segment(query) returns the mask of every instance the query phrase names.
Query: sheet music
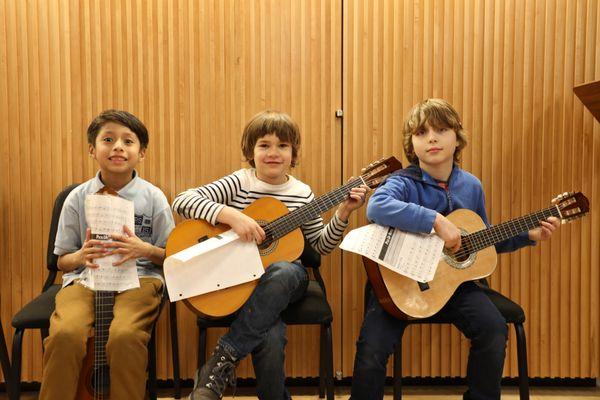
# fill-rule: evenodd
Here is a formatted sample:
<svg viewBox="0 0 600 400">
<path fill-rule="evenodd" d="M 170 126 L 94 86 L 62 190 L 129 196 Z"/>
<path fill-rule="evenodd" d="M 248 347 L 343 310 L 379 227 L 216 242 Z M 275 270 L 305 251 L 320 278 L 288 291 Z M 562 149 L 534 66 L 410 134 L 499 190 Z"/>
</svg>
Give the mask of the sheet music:
<svg viewBox="0 0 600 400">
<path fill-rule="evenodd" d="M 383 266 L 403 275 L 420 282 L 427 282 L 433 280 L 443 249 L 444 241 L 435 234 L 417 234 L 404 232 L 394 228 L 371 224 L 360 228 L 355 229 L 348 233 L 340 245 L 342 249 L 365 256 Z"/>
<path fill-rule="evenodd" d="M 171 301 L 176 301 L 223 289 L 258 279 L 265 272 L 256 243 L 241 241 L 232 229 L 221 234 L 190 247 L 166 258 L 164 264 L 164 273 L 167 288 Z"/>
<path fill-rule="evenodd" d="M 93 239 L 111 242 L 111 234 L 124 234 L 123 228 L 124 224 L 133 232 L 135 232 L 134 219 L 134 203 L 116 196 L 95 194 L 86 196 L 85 203 L 85 212 L 87 223 L 91 230 Z M 139 287 L 139 281 L 135 259 L 129 260 L 119 266 L 113 266 L 113 263 L 119 261 L 123 256 L 116 254 L 93 260 L 100 266 L 96 269 L 86 268 L 80 277 L 80 283 L 93 290 L 122 291 Z"/>
</svg>

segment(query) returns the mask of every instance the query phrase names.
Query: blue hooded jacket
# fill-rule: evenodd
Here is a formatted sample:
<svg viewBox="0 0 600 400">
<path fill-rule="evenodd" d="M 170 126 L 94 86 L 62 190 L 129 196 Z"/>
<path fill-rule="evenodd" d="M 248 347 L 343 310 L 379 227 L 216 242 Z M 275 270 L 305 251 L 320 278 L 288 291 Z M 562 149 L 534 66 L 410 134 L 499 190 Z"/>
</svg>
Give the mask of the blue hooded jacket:
<svg viewBox="0 0 600 400">
<path fill-rule="evenodd" d="M 428 174 L 419 167 L 414 164 L 391 175 L 374 193 L 369 200 L 367 208 L 367 215 L 370 220 L 381 225 L 394 227 L 405 231 L 419 233 L 431 233 L 437 212 L 445 216 L 457 209 L 469 209 L 477 213 L 488 227 L 489 225 L 485 209 L 485 203 L 483 189 L 480 181 L 473 175 L 455 165 L 447 182 L 448 190 L 443 188 Z M 497 253 L 509 252 L 528 245 L 534 245 L 534 241 L 529 240 L 527 231 L 517 236 L 499 243 L 495 245 Z"/>
</svg>

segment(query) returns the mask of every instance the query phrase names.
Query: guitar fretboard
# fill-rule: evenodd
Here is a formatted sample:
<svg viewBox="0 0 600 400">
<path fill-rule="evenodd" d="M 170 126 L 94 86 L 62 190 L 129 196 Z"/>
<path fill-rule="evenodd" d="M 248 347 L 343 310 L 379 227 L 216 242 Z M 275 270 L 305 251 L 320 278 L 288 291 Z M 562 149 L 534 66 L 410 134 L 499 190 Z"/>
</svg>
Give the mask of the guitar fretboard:
<svg viewBox="0 0 600 400">
<path fill-rule="evenodd" d="M 315 199 L 309 203 L 289 213 L 274 220 L 263 227 L 267 236 L 265 245 L 282 237 L 323 213 L 346 200 L 350 191 L 354 188 L 366 183 L 362 176 L 348 182 L 344 185 L 330 192 Z"/>
<path fill-rule="evenodd" d="M 113 311 L 115 291 L 95 291 L 95 316 L 94 339 L 94 366 L 97 367 L 105 366 L 108 364 L 106 356 L 106 344 L 108 339 L 109 329 L 111 323 L 113 319 Z"/>
<path fill-rule="evenodd" d="M 553 206 L 534 213 L 512 220 L 466 235 L 464 239 L 467 244 L 469 253 L 476 252 L 483 249 L 523 233 L 540 226 L 540 222 L 550 217 L 562 218 L 557 206 Z"/>
</svg>

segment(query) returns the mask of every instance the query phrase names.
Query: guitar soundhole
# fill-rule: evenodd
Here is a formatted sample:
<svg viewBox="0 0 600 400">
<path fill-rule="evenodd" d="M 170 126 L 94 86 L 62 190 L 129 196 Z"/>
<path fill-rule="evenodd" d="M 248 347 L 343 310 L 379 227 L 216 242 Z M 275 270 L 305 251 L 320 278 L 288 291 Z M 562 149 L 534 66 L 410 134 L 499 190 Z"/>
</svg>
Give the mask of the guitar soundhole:
<svg viewBox="0 0 600 400">
<path fill-rule="evenodd" d="M 453 253 L 448 250 L 444 247 L 443 253 L 443 257 L 446 262 L 453 267 L 458 269 L 462 269 L 467 268 L 473 264 L 475 257 L 476 253 L 473 248 L 468 237 L 466 236 L 467 232 L 461 229 L 462 233 L 461 246 L 457 252 Z"/>
<path fill-rule="evenodd" d="M 445 250 L 446 255 L 453 259 L 455 261 L 460 263 L 468 260 L 472 252 L 469 243 L 462 242 L 460 249 L 457 252 L 453 253 L 450 252 Z"/>
<path fill-rule="evenodd" d="M 110 374 L 109 367 L 105 365 L 106 366 L 96 367 L 90 377 L 90 386 L 94 392 L 103 396 L 108 396 L 109 392 L 110 382 Z"/>
<path fill-rule="evenodd" d="M 258 245 L 259 253 L 261 257 L 270 254 L 277 248 L 278 240 L 273 240 L 273 238 L 267 230 L 266 233 L 266 238 L 262 243 Z M 264 220 L 255 220 L 259 225 L 264 228 L 269 222 Z"/>
</svg>

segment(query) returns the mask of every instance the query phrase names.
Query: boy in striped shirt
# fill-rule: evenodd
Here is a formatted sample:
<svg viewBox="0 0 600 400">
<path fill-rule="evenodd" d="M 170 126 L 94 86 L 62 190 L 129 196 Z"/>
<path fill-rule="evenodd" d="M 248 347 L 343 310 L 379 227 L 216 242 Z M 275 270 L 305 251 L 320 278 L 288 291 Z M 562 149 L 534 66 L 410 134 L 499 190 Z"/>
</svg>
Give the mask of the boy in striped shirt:
<svg viewBox="0 0 600 400">
<path fill-rule="evenodd" d="M 221 223 L 229 225 L 244 241 L 255 241 L 259 245 L 265 238 L 265 232 L 257 222 L 240 212 L 257 199 L 264 197 L 274 197 L 282 202 L 292 211 L 312 201 L 314 196 L 309 186 L 290 175 L 288 170 L 296 164 L 300 145 L 300 136 L 298 126 L 287 114 L 271 111 L 264 111 L 253 117 L 244 129 L 241 146 L 243 155 L 251 167 L 239 170 L 212 183 L 183 192 L 176 197 L 172 206 L 174 211 L 189 219 L 203 219 L 212 224 Z M 193 400 L 204 399 L 221 399 L 226 386 L 234 384 L 235 368 L 241 359 L 251 353 L 257 381 L 257 392 L 260 399 L 289 399 L 290 395 L 285 388 L 284 359 L 285 335 L 286 327 L 280 317 L 280 313 L 303 296 L 308 284 L 308 275 L 300 260 L 293 262 L 277 262 L 270 265 L 251 296 L 238 313 L 228 333 L 220 338 L 212 356 L 196 375 L 194 388 L 189 398 Z M 315 250 L 322 254 L 329 254 L 341 240 L 350 214 L 364 203 L 366 187 L 353 188 L 347 200 L 342 203 L 329 223 L 325 226 L 321 217 L 314 218 L 301 226 L 304 235 Z"/>
</svg>

